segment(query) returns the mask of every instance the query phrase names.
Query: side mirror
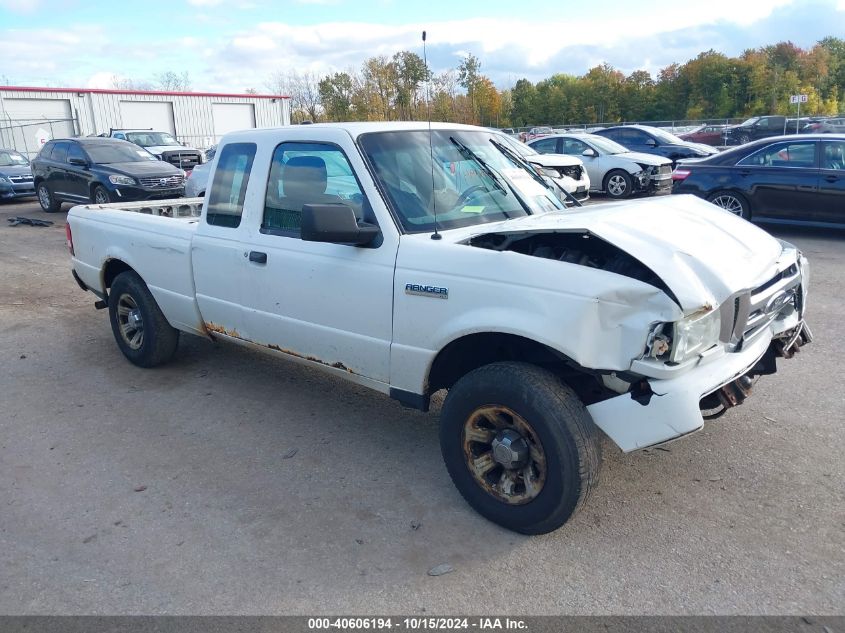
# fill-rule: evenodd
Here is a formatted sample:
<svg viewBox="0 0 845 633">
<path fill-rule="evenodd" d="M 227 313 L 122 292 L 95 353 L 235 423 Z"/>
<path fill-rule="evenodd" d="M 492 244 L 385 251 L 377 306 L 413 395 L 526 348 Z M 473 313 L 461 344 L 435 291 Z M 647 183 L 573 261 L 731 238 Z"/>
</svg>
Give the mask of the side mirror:
<svg viewBox="0 0 845 633">
<path fill-rule="evenodd" d="M 84 159 L 76 157 L 71 157 L 69 158 L 68 159 L 68 163 L 72 165 L 86 167 L 88 166 L 88 163 Z"/>
<path fill-rule="evenodd" d="M 597 151 L 591 148 L 587 148 L 582 152 L 582 156 L 590 157 L 594 157 L 598 156 Z"/>
<path fill-rule="evenodd" d="M 652 147 L 656 147 L 657 145 L 657 141 L 651 138 L 649 138 L 645 143 L 646 146 Z"/>
<path fill-rule="evenodd" d="M 303 206 L 301 218 L 301 237 L 302 241 L 323 242 L 363 246 L 371 243 L 380 233 L 378 226 L 368 223 L 358 222 L 352 209 L 342 204 L 307 204 Z"/>
</svg>

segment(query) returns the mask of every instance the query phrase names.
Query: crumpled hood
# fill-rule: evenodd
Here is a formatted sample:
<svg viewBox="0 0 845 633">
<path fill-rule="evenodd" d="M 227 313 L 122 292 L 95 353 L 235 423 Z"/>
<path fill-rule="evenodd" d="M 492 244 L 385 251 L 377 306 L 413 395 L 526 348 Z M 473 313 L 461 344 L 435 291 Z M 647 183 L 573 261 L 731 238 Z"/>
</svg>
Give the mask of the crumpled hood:
<svg viewBox="0 0 845 633">
<path fill-rule="evenodd" d="M 674 293 L 685 314 L 715 307 L 736 292 L 756 287 L 775 274 L 783 250 L 780 242 L 752 224 L 692 195 L 672 195 L 640 201 L 613 203 L 525 217 L 494 224 L 447 232 L 459 239 L 482 234 L 585 230 L 616 246 L 642 262 L 658 275 Z"/>
</svg>

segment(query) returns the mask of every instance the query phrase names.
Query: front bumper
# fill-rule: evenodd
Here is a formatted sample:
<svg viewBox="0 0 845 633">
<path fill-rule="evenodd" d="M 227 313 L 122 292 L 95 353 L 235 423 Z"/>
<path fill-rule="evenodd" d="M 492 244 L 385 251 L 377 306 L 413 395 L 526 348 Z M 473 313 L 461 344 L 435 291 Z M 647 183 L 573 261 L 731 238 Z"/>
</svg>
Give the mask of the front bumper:
<svg viewBox="0 0 845 633">
<path fill-rule="evenodd" d="M 647 379 L 651 397 L 637 397 L 629 392 L 586 407 L 596 425 L 604 431 L 625 453 L 668 441 L 701 429 L 704 423 L 700 402 L 703 398 L 749 373 L 770 352 L 772 364 L 776 355 L 789 357 L 776 348 L 783 338 L 773 339 L 773 331 L 769 329 L 740 352 L 720 355 L 711 362 L 702 363 L 677 377 L 665 379 Z M 792 330 L 786 335 L 795 344 L 805 327 L 803 321 L 796 321 L 793 339 Z M 759 373 L 774 373 L 772 369 Z"/>
<path fill-rule="evenodd" d="M 134 186 L 121 186 L 112 189 L 112 198 L 115 202 L 120 201 L 138 201 L 164 199 L 168 199 L 184 197 L 185 191 L 185 187 L 181 186 L 173 188 L 161 189 L 156 189 Z"/>
<path fill-rule="evenodd" d="M 27 182 L 25 183 L 0 183 L 0 198 L 5 200 L 28 197 L 32 197 L 36 195 L 34 184 L 33 182 Z"/>
</svg>

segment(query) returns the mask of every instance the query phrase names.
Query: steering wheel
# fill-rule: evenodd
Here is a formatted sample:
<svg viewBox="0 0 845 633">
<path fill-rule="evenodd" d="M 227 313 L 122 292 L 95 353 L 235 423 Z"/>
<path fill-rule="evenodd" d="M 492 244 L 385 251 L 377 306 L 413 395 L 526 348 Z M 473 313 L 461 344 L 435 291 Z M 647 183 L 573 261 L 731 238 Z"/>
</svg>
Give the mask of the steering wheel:
<svg viewBox="0 0 845 633">
<path fill-rule="evenodd" d="M 480 185 L 473 185 L 461 193 L 459 197 L 456 201 L 454 207 L 464 206 L 464 205 L 475 192 L 480 190 L 485 192 L 487 191 L 485 187 Z"/>
</svg>

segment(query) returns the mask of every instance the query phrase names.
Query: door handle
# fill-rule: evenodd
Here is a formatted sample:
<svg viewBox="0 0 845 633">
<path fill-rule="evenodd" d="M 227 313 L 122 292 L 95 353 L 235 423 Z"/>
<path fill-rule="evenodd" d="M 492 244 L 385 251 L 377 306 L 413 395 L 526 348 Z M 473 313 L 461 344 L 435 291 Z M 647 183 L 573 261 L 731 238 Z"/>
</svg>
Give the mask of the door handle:
<svg viewBox="0 0 845 633">
<path fill-rule="evenodd" d="M 267 260 L 267 254 L 263 252 L 254 251 L 250 251 L 249 256 L 249 261 L 260 264 L 266 264 Z"/>
<path fill-rule="evenodd" d="M 831 175 L 825 176 L 825 180 L 828 182 L 835 182 L 840 179 L 839 178 L 838 176 Z"/>
</svg>

